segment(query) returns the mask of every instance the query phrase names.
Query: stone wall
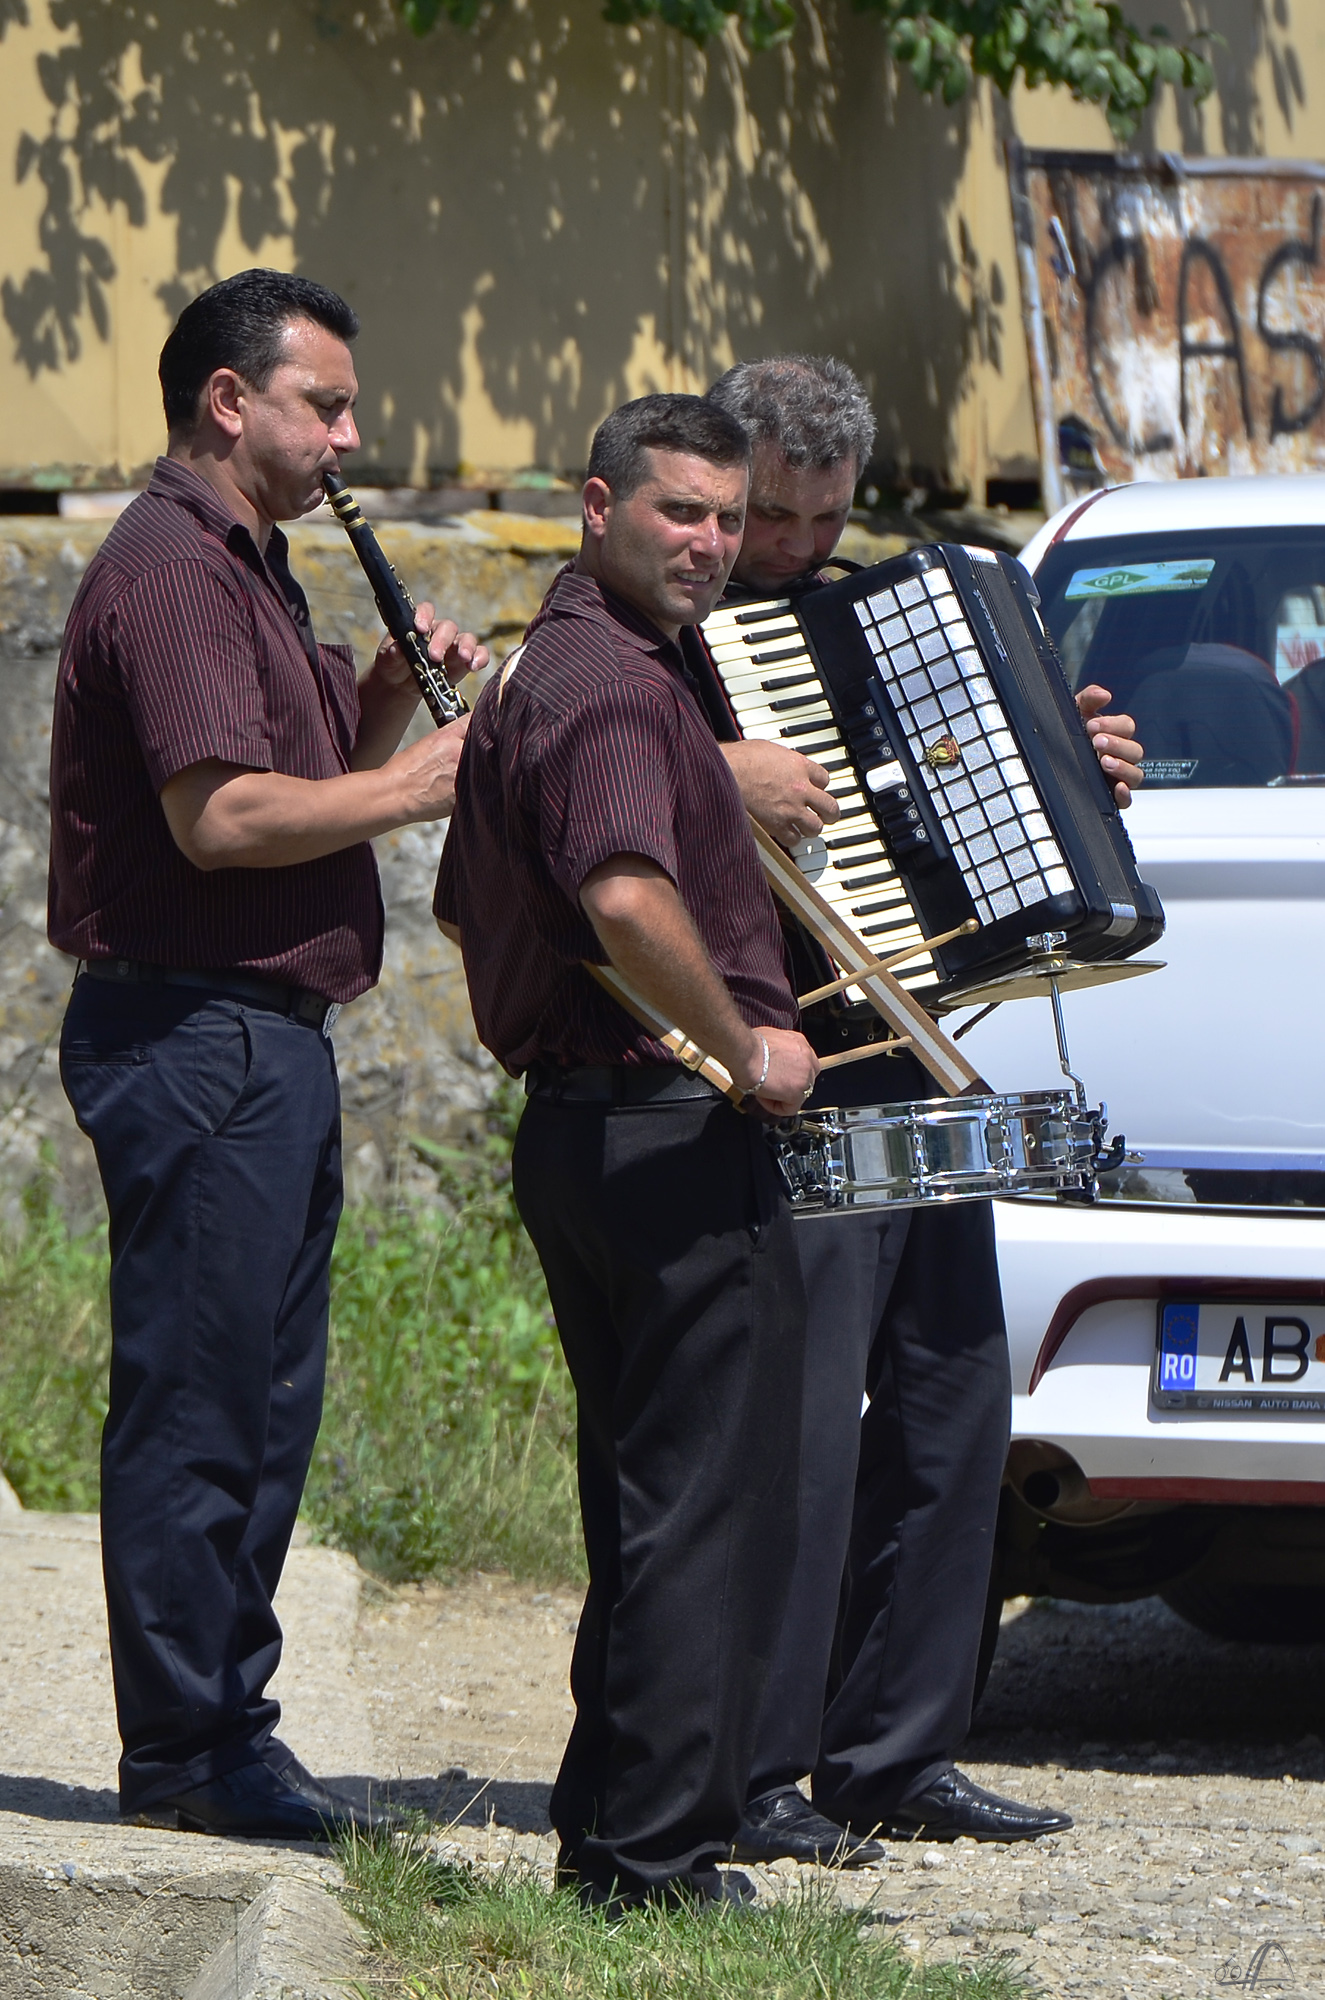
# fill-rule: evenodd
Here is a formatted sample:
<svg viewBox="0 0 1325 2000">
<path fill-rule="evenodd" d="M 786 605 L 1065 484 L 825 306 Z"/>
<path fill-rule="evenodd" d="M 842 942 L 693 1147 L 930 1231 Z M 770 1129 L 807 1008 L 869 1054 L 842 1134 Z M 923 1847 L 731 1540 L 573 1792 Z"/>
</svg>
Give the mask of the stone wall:
<svg viewBox="0 0 1325 2000">
<path fill-rule="evenodd" d="M 45 942 L 50 712 L 61 631 L 79 579 L 109 526 L 109 522 L 0 517 L 0 1218 L 15 1216 L 20 1190 L 49 1159 L 60 1201 L 80 1224 L 99 1214 L 101 1198 L 90 1149 L 74 1126 L 58 1080 L 58 1032 L 74 965 Z M 343 1013 L 334 1030 L 343 1089 L 348 1188 L 353 1199 L 411 1186 L 425 1194 L 435 1183 L 409 1145 L 413 1135 L 443 1141 L 460 1138 L 491 1092 L 497 1070 L 475 1039 L 458 953 L 437 931 L 430 910 L 443 826 L 406 828 L 376 842 L 387 914 L 385 966 L 379 986 Z M 382 524 L 381 544 L 419 601 L 428 597 L 486 640 L 497 659 L 516 642 L 560 563 L 578 546 L 577 522 L 474 512 L 450 525 Z M 316 521 L 291 528 L 292 566 L 308 591 L 317 630 L 325 640 L 350 642 L 365 666 L 382 635 L 371 592 L 340 526 Z M 875 535 L 853 525 L 842 550 L 860 562 L 879 561 L 907 545 L 898 535 Z"/>
<path fill-rule="evenodd" d="M 45 941 L 50 713 L 61 629 L 77 584 L 109 523 L 0 518 L 0 1214 L 15 1215 L 19 1191 L 49 1159 L 61 1202 L 80 1224 L 100 1213 L 100 1195 L 90 1149 L 73 1124 L 58 1080 L 58 1031 L 74 966 Z M 491 1092 L 495 1068 L 475 1041 L 457 952 L 438 933 L 429 910 L 443 827 L 408 828 L 377 842 L 387 913 L 386 962 L 379 987 L 343 1013 L 335 1032 L 343 1089 L 349 1186 L 359 1198 L 411 1180 L 433 1185 L 409 1148 L 413 1134 L 444 1140 L 458 1135 Z M 577 536 L 574 524 L 496 515 L 471 515 L 453 528 L 392 525 L 381 529 L 382 544 L 419 599 L 429 595 L 501 653 L 515 641 Z M 381 633 L 368 585 L 340 527 L 317 523 L 292 529 L 293 566 L 308 590 L 318 631 L 327 640 L 349 640 L 366 664 Z"/>
</svg>

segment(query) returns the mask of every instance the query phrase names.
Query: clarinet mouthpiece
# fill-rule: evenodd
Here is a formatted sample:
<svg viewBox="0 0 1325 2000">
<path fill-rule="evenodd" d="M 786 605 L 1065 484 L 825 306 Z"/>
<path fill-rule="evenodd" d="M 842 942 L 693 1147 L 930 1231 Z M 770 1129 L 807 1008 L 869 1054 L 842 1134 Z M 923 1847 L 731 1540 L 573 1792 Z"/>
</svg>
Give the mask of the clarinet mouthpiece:
<svg viewBox="0 0 1325 2000">
<path fill-rule="evenodd" d="M 342 476 L 338 473 L 329 471 L 323 475 L 324 493 L 341 523 L 348 529 L 358 525 L 363 518 L 358 502 Z"/>
</svg>

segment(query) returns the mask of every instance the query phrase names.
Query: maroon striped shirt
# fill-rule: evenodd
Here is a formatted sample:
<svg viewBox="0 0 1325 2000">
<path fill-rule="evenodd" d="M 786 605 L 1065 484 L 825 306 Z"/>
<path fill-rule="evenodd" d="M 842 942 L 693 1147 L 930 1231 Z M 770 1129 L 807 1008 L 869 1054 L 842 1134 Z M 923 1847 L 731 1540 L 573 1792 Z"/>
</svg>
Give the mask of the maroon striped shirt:
<svg viewBox="0 0 1325 2000">
<path fill-rule="evenodd" d="M 734 779 L 687 681 L 681 652 L 642 617 L 587 576 L 567 569 L 555 580 L 499 701 L 496 680 L 478 701 L 458 773 L 456 807 L 444 849 L 434 910 L 459 927 L 478 1035 L 510 1072 L 518 1074 L 538 1057 L 565 1065 L 670 1063 L 671 1054 L 593 981 L 581 961 L 604 962 L 604 953 L 578 899 L 580 887 L 593 868 L 617 855 L 642 855 L 667 871 L 746 1023 L 792 1027 L 796 1018 L 777 917 Z"/>
<path fill-rule="evenodd" d="M 162 458 L 147 489 L 122 514 L 86 571 L 66 625 L 56 695 L 52 743 L 49 935 L 55 947 L 79 958 L 116 957 L 205 970 L 240 968 L 348 1002 L 375 982 L 381 963 L 383 914 L 375 861 L 367 842 L 318 859 L 279 868 L 200 871 L 187 860 L 170 834 L 157 794 L 171 777 L 209 758 L 308 779 L 326 779 L 347 771 L 360 719 L 355 669 L 349 646 L 316 646 L 304 594 L 289 572 L 286 538 L 273 528 L 265 558 L 211 486 L 181 463 Z"/>
</svg>

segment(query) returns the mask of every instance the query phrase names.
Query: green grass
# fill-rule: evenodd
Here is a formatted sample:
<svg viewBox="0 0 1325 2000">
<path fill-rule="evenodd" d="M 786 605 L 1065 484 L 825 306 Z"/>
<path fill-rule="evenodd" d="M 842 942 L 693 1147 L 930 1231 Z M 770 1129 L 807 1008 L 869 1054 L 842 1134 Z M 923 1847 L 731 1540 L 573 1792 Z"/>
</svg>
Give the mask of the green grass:
<svg viewBox="0 0 1325 2000">
<path fill-rule="evenodd" d="M 439 1205 L 348 1210 L 341 1224 L 333 1266 L 332 1321 L 324 1418 L 303 1509 L 318 1536 L 353 1551 L 366 1566 L 397 1580 L 485 1567 L 541 1580 L 576 1580 L 583 1565 L 574 1490 L 573 1402 L 536 1257 L 518 1221 L 509 1189 L 509 1159 L 516 1112 L 513 1092 L 498 1098 L 477 1141 L 461 1149 L 415 1144 L 437 1176 Z M 25 1198 L 24 1229 L 0 1247 L 0 1464 L 28 1508 L 94 1510 L 98 1500 L 97 1455 L 105 1405 L 109 1345 L 105 1232 L 72 1236 L 47 1187 L 37 1183 Z"/>
<path fill-rule="evenodd" d="M 583 1563 L 574 1488 L 573 1401 L 535 1253 L 517 1218 L 510 1190 L 509 1161 L 516 1112 L 507 1095 L 490 1112 L 484 1137 L 464 1150 L 415 1143 L 438 1177 L 441 1208 L 391 1213 L 359 1208 L 343 1221 L 333 1268 L 332 1326 L 326 1411 L 305 1503 L 306 1515 L 327 1539 L 352 1550 L 364 1564 L 394 1578 L 497 1567 L 523 1577 L 578 1579 Z"/>
<path fill-rule="evenodd" d="M 26 1507 L 62 1511 L 96 1511 L 99 1491 L 98 1460 L 101 1427 L 105 1416 L 109 1357 L 108 1262 L 103 1233 L 73 1237 L 45 1182 L 33 1182 L 23 1198 L 23 1227 L 0 1247 L 0 1465 Z"/>
<path fill-rule="evenodd" d="M 572 1893 L 549 1891 L 530 1866 L 514 1860 L 496 1872 L 439 1860 L 422 1833 L 389 1839 L 349 1836 L 341 1845 L 346 1905 L 396 1972 L 358 1990 L 424 2000 L 672 2000 L 1024 2000 L 1027 1989 L 1002 1957 L 992 1954 L 979 1963 L 919 1965 L 887 1939 L 874 1910 L 841 1910 L 827 1885 L 810 1886 L 787 1902 L 718 1911 L 637 1911 L 617 1923 L 581 1911 Z"/>
</svg>

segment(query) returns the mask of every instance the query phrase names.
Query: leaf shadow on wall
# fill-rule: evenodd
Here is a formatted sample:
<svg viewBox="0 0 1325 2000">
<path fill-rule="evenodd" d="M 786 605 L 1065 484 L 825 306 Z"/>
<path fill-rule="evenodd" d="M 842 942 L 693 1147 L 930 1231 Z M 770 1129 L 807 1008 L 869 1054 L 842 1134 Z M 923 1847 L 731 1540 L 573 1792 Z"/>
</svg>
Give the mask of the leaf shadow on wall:
<svg viewBox="0 0 1325 2000">
<path fill-rule="evenodd" d="M 1265 59 L 1276 103 L 1290 132 L 1300 130 L 1308 102 L 1303 65 L 1293 38 L 1293 6 L 1301 12 L 1305 0 L 1203 0 L 1200 23 L 1212 32 L 1206 48 L 1215 73 L 1215 96 L 1200 107 L 1186 94 L 1177 93 L 1175 101 L 1183 154 L 1198 156 L 1216 148 L 1231 157 L 1254 157 L 1276 149 L 1268 143 L 1258 89 L 1257 63 Z M 1192 13 L 1182 0 L 1157 0 L 1145 21 L 1158 20 L 1176 42 L 1191 36 Z M 1156 151 L 1154 110 L 1143 123 L 1135 150 Z"/>
<path fill-rule="evenodd" d="M 445 26 L 421 43 L 404 33 L 385 0 L 357 9 L 354 0 L 49 0 L 50 21 L 67 37 L 36 57 L 48 123 L 21 138 L 14 178 L 42 187 L 38 258 L 0 283 L 0 308 L 30 376 L 76 365 L 89 340 L 109 339 L 117 289 L 114 230 L 174 227 L 174 251 L 162 250 L 157 295 L 171 314 L 214 278 L 258 260 L 283 264 L 337 287 L 361 311 L 364 454 L 382 476 L 423 476 L 494 450 L 502 463 L 582 466 L 593 426 L 617 400 L 651 387 L 700 387 L 735 358 L 794 349 L 837 352 L 857 366 L 878 399 L 882 461 L 941 468 L 948 454 L 949 413 L 976 346 L 988 343 L 988 305 L 954 251 L 947 220 L 965 155 L 968 114 L 931 107 L 891 77 L 878 28 L 831 4 L 810 16 L 794 50 L 754 59 L 727 42 L 702 55 L 660 29 L 606 29 L 593 0 L 542 0 L 492 13 L 472 36 Z M 22 23 L 23 0 L 0 0 L 0 18 Z"/>
</svg>

